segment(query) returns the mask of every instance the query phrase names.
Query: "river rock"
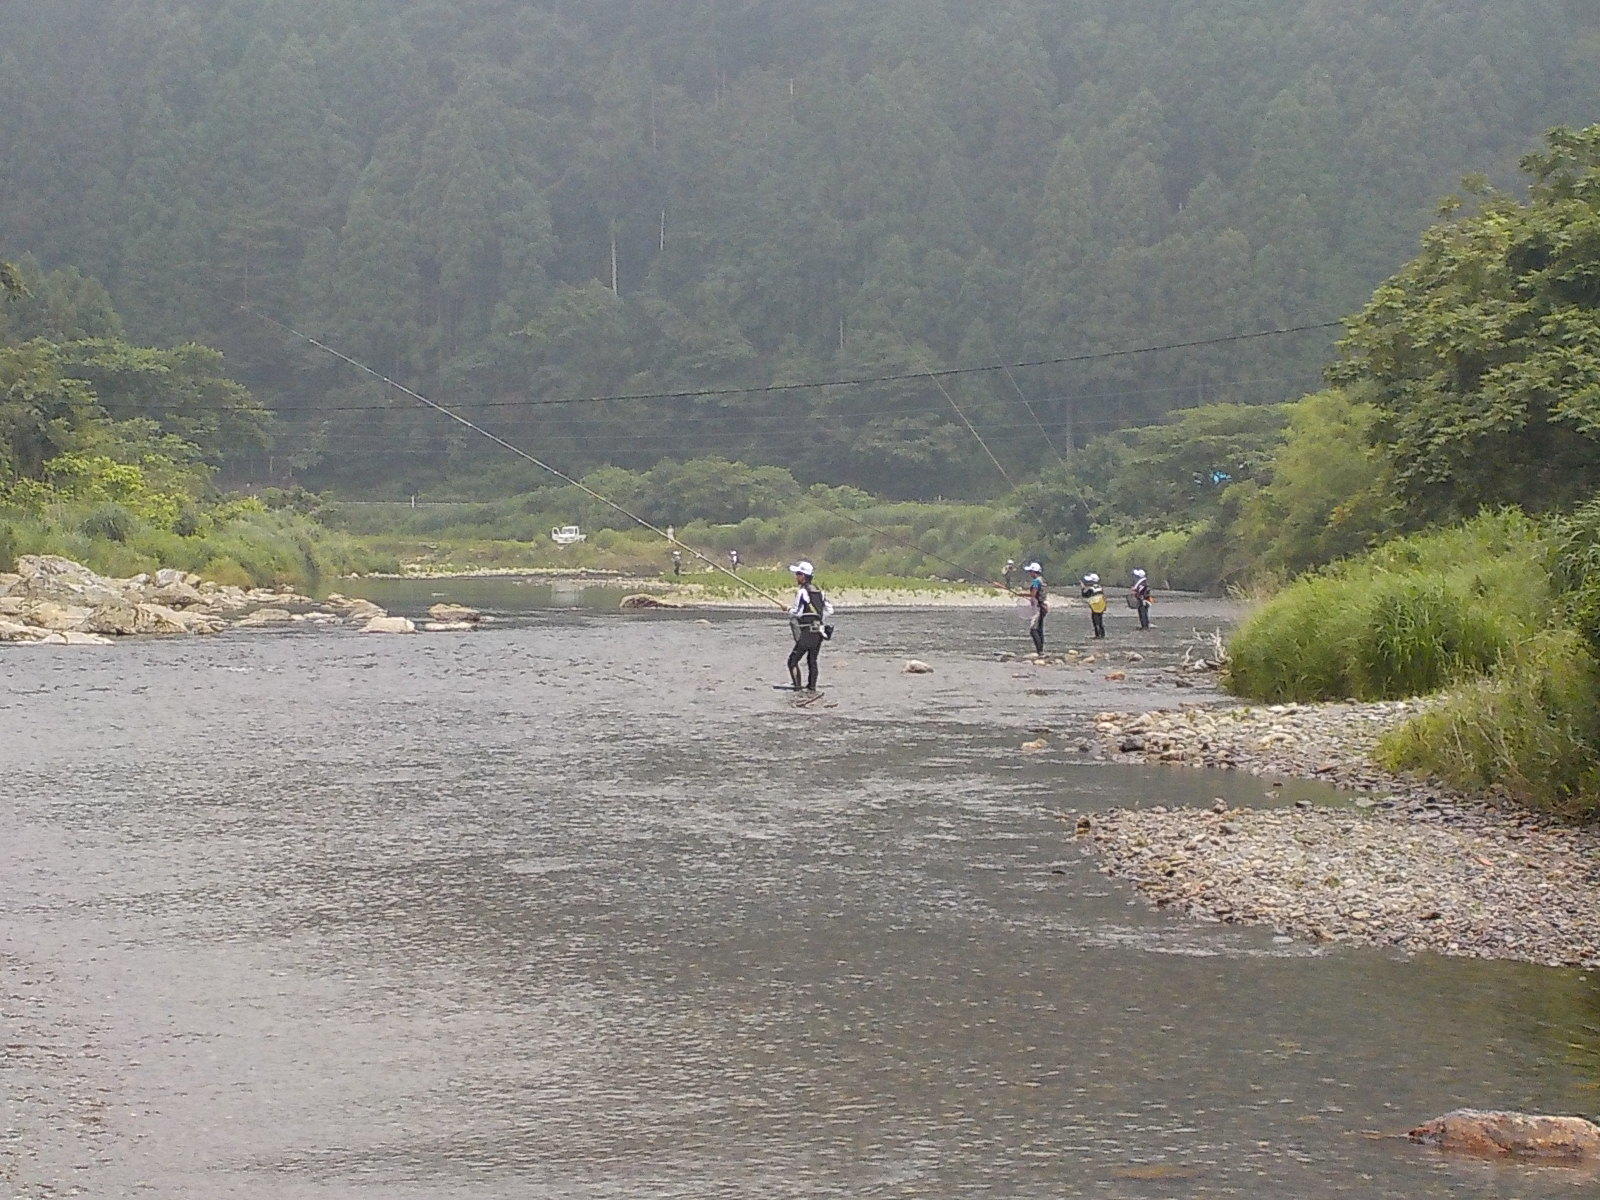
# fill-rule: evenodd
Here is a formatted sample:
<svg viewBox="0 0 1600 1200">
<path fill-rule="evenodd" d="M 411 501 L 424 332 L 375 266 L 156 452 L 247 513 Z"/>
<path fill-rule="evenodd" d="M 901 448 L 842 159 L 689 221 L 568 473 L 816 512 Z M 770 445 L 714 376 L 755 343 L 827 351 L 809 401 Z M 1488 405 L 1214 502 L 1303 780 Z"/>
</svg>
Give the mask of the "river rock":
<svg viewBox="0 0 1600 1200">
<path fill-rule="evenodd" d="M 931 665 L 921 660 L 912 659 L 906 661 L 902 669 L 902 673 L 909 674 L 925 674 L 932 673 L 934 669 Z"/>
<path fill-rule="evenodd" d="M 39 627 L 27 625 L 0 617 L 0 642 L 38 642 L 49 636 L 50 631 Z"/>
<path fill-rule="evenodd" d="M 484 620 L 481 612 L 470 607 L 454 603 L 436 603 L 428 609 L 429 616 L 436 622 L 447 623 L 475 623 Z"/>
<path fill-rule="evenodd" d="M 26 599 L 54 602 L 92 609 L 104 604 L 126 603 L 122 588 L 112 581 L 71 560 L 59 556 L 41 555 L 23 555 L 17 561 L 18 582 L 9 589 L 9 594 L 22 596 Z"/>
<path fill-rule="evenodd" d="M 340 615 L 353 620 L 367 621 L 388 615 L 384 609 L 370 600 L 346 597 L 337 593 L 332 593 L 325 602 L 326 606 Z"/>
<path fill-rule="evenodd" d="M 13 586 L 20 582 L 22 577 L 17 574 L 6 572 L 0 572 L 0 597 L 6 597 Z"/>
<path fill-rule="evenodd" d="M 117 599 L 96 606 L 80 627 L 83 632 L 123 636 L 139 633 L 141 618 L 138 606 L 119 596 Z"/>
<path fill-rule="evenodd" d="M 69 630 L 49 635 L 49 640 L 56 644 L 73 645 L 86 645 L 103 646 L 113 644 L 113 639 L 99 634 Z"/>
<path fill-rule="evenodd" d="M 82 628 L 92 611 L 87 607 L 44 600 L 32 601 L 23 601 L 17 615 L 23 623 L 56 632 Z"/>
<path fill-rule="evenodd" d="M 379 616 L 369 620 L 360 632 L 367 633 L 391 633 L 408 634 L 416 632 L 416 627 L 413 622 L 406 618 L 390 616 Z"/>
<path fill-rule="evenodd" d="M 178 610 L 154 603 L 142 603 L 135 606 L 136 620 L 135 632 L 143 634 L 180 635 L 190 633 L 190 626 Z"/>
<path fill-rule="evenodd" d="M 284 609 L 276 607 L 264 607 L 251 612 L 236 623 L 237 627 L 244 628 L 255 628 L 292 622 L 293 618 L 291 613 Z"/>
<path fill-rule="evenodd" d="M 462 621 L 428 621 L 422 627 L 425 632 L 450 632 L 473 631 L 479 627 L 475 621 L 460 620 Z"/>
<path fill-rule="evenodd" d="M 623 609 L 674 609 L 682 606 L 677 603 L 665 598 L 648 594 L 640 593 L 624 597 L 621 601 L 619 607 Z"/>
<path fill-rule="evenodd" d="M 1534 1115 L 1512 1112 L 1459 1109 L 1410 1130 L 1407 1136 L 1413 1141 L 1445 1150 L 1483 1157 L 1515 1157 L 1600 1162 L 1600 1126 L 1582 1117 Z"/>
<path fill-rule="evenodd" d="M 181 609 L 206 605 L 206 598 L 196 587 L 180 579 L 163 584 L 156 582 L 144 586 L 143 593 L 146 601 L 175 609 Z"/>
</svg>

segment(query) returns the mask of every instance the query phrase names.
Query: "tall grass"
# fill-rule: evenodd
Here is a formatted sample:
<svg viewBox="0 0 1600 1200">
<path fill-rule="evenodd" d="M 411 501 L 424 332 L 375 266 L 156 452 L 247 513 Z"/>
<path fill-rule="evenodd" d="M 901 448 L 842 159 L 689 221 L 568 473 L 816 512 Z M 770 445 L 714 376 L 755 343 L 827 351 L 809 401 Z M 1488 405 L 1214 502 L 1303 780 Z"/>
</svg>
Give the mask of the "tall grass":
<svg viewBox="0 0 1600 1200">
<path fill-rule="evenodd" d="M 1348 698 L 1371 700 L 1421 695 L 1492 671 L 1504 656 L 1544 627 L 1550 605 L 1549 547 L 1542 527 L 1517 512 L 1488 513 L 1461 526 L 1397 540 L 1373 552 L 1296 581 L 1253 612 L 1231 640 L 1228 684 L 1237 694 L 1273 702 Z"/>
<path fill-rule="evenodd" d="M 1516 800 L 1571 816 L 1590 815 L 1600 810 L 1600 666 L 1579 633 L 1569 629 L 1542 634 L 1506 655 L 1494 676 L 1473 680 L 1453 690 L 1440 705 L 1387 736 L 1379 748 L 1379 759 L 1390 767 L 1428 770 L 1464 788 L 1499 786 Z"/>
<path fill-rule="evenodd" d="M 66 556 L 106 575 L 123 577 L 167 567 L 193 572 L 219 582 L 240 585 L 311 587 L 339 575 L 376 568 L 382 564 L 350 536 L 328 530 L 302 514 L 287 510 L 268 510 L 256 504 L 225 503 L 200 513 L 184 533 L 150 524 L 117 505 L 62 502 L 33 507 L 0 507 L 0 569 L 9 569 L 21 554 L 52 554 Z"/>
</svg>

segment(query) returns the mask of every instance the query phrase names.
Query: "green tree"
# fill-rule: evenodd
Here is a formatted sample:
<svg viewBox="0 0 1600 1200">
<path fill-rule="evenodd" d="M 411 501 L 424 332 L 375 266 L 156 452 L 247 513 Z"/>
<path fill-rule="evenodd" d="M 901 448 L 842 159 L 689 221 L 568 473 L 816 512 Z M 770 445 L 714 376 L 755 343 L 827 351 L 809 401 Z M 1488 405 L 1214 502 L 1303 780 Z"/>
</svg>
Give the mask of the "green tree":
<svg viewBox="0 0 1600 1200">
<path fill-rule="evenodd" d="M 1486 189 L 1471 210 L 1428 231 L 1421 253 L 1380 289 L 1353 321 L 1330 378 L 1374 403 L 1381 417 L 1374 434 L 1386 446 L 1413 522 L 1465 514 L 1485 504 L 1516 504 L 1532 510 L 1566 507 L 1600 489 L 1600 125 L 1581 130 L 1557 129 L 1548 136 L 1547 149 L 1522 161 L 1532 181 L 1526 202 Z"/>
</svg>

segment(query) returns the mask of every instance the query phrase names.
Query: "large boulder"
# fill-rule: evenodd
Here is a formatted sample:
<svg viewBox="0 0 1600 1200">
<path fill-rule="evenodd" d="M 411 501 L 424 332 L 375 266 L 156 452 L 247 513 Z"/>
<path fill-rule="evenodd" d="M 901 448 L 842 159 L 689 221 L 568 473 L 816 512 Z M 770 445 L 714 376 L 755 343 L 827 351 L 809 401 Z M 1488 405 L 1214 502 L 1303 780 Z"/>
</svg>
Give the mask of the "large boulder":
<svg viewBox="0 0 1600 1200">
<path fill-rule="evenodd" d="M 15 615 L 24 623 L 50 631 L 61 631 L 82 629 L 93 611 L 87 607 L 46 600 L 22 601 L 20 609 Z"/>
<path fill-rule="evenodd" d="M 38 627 L 24 624 L 0 617 L 0 642 L 37 642 L 49 636 L 51 631 Z"/>
<path fill-rule="evenodd" d="M 196 587 L 181 579 L 162 583 L 158 580 L 146 585 L 143 590 L 144 599 L 148 602 L 176 609 L 180 609 L 204 606 L 208 600 Z M 162 574 L 167 572 L 158 572 L 158 577 Z"/>
<path fill-rule="evenodd" d="M 159 604 L 144 603 L 136 605 L 136 632 L 154 634 L 188 634 L 191 628 L 182 612 Z"/>
<path fill-rule="evenodd" d="M 1580 1117 L 1535 1115 L 1512 1112 L 1459 1109 L 1410 1130 L 1407 1136 L 1414 1141 L 1444 1150 L 1491 1158 L 1517 1157 L 1582 1162 L 1600 1162 L 1600 1126 Z"/>
<path fill-rule="evenodd" d="M 26 555 L 18 558 L 17 567 L 20 580 L 10 588 L 10 594 L 33 600 L 49 601 L 94 609 L 105 604 L 126 603 L 123 589 L 117 582 L 99 575 L 78 563 L 62 557 Z"/>
<path fill-rule="evenodd" d="M 471 623 L 480 622 L 483 618 L 481 612 L 468 606 L 452 603 L 436 603 L 428 609 L 429 616 L 436 622 L 453 624 L 467 622 Z"/>
<path fill-rule="evenodd" d="M 95 606 L 87 618 L 78 628 L 84 632 L 107 635 L 125 636 L 141 632 L 139 606 L 122 597 Z"/>
<path fill-rule="evenodd" d="M 4 597 L 8 595 L 12 587 L 21 581 L 21 576 L 17 574 L 5 572 L 0 572 L 0 597 Z"/>
<path fill-rule="evenodd" d="M 369 600 L 346 597 L 334 592 L 325 601 L 326 607 L 346 618 L 365 621 L 387 615 L 386 610 Z"/>
<path fill-rule="evenodd" d="M 367 633 L 393 633 L 408 634 L 417 632 L 413 622 L 406 618 L 390 616 L 381 616 L 370 619 L 360 632 Z"/>
<path fill-rule="evenodd" d="M 226 627 L 222 618 L 209 613 L 191 609 L 184 610 L 170 610 L 173 616 L 183 625 L 186 632 L 193 634 L 207 635 L 219 633 Z"/>
</svg>

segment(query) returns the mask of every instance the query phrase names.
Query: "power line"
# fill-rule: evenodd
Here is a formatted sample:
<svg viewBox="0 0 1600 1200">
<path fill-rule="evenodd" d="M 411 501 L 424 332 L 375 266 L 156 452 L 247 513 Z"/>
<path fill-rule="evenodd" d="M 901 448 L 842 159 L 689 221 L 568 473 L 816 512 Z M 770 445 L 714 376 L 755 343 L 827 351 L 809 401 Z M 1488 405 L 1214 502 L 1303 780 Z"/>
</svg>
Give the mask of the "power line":
<svg viewBox="0 0 1600 1200">
<path fill-rule="evenodd" d="M 909 413 L 927 407 L 927 400 L 920 397 L 908 397 L 898 402 L 876 403 L 861 409 L 829 409 L 823 412 L 773 414 L 773 419 L 789 421 L 800 419 L 828 420 L 840 415 Z M 247 412 L 271 415 L 290 413 L 327 414 L 349 412 L 368 412 L 393 414 L 422 413 L 422 409 L 378 403 L 349 405 L 294 405 L 265 407 Z M 1089 401 L 1194 391 L 1193 382 L 1108 391 L 1066 392 L 1038 398 L 1042 404 L 1066 400 Z M 211 413 L 231 413 L 239 410 L 202 406 L 179 410 L 163 410 L 145 402 L 96 399 L 95 403 L 103 409 L 158 413 L 169 412 L 176 416 L 195 417 Z M 512 409 L 544 404 L 550 402 L 524 399 L 451 401 L 447 406 L 455 410 Z M 1234 379 L 1209 381 L 1209 386 L 1221 388 L 1283 382 L 1304 377 L 1304 371 Z M 695 415 L 714 416 L 718 413 L 702 413 Z"/>
<path fill-rule="evenodd" d="M 477 403 L 471 407 L 526 407 L 767 395 L 786 392 L 931 379 L 936 381 L 955 377 L 1037 367 L 1066 365 L 1144 355 L 1159 352 L 1214 346 L 1335 328 L 1343 324 L 1339 320 L 1231 334 L 1209 338 L 1022 361 L 903 372 L 869 376 L 751 386 L 533 399 Z M 309 407 L 301 409 L 279 408 L 274 412 L 301 411 L 349 411 L 353 409 Z M 290 328 L 263 313 L 255 314 L 283 328 Z M 307 335 L 295 334 L 306 340 Z M 465 404 L 450 407 L 469 407 Z"/>
</svg>

